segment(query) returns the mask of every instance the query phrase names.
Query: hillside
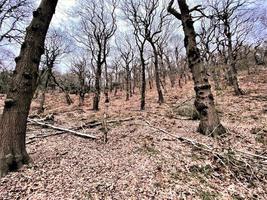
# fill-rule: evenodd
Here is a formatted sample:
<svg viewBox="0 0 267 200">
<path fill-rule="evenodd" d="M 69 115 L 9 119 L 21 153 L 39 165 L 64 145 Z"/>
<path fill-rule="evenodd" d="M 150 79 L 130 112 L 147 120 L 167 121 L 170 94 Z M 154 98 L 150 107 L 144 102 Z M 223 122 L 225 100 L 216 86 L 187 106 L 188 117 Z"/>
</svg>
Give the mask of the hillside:
<svg viewBox="0 0 267 200">
<path fill-rule="evenodd" d="M 192 83 L 188 83 L 182 88 L 168 88 L 164 95 L 165 103 L 161 105 L 157 105 L 156 90 L 148 91 L 146 108 L 144 112 L 139 111 L 139 94 L 134 95 L 127 103 L 125 99 L 125 94 L 121 92 L 117 96 L 111 95 L 111 100 L 106 109 L 104 103 L 101 104 L 101 111 L 97 112 L 92 111 L 92 96 L 86 96 L 85 104 L 82 108 L 78 106 L 78 97 L 71 95 L 75 102 L 70 107 L 65 103 L 63 94 L 54 93 L 47 95 L 46 111 L 41 118 L 53 115 L 52 119 L 43 120 L 43 122 L 89 134 L 94 135 L 97 139 L 82 138 L 66 132 L 58 131 L 37 125 L 33 123 L 28 123 L 27 140 L 27 150 L 34 162 L 29 166 L 25 166 L 18 172 L 11 173 L 0 180 L 0 199 L 27 199 L 31 200 L 46 199 L 157 199 L 231 199 L 235 200 L 248 199 L 267 199 L 267 102 L 267 70 L 262 70 L 259 74 L 241 75 L 240 84 L 247 94 L 240 96 L 235 96 L 231 87 L 215 92 L 216 106 L 223 124 L 228 130 L 227 134 L 220 138 L 213 138 L 196 133 L 198 121 L 179 116 L 176 111 L 180 107 L 191 102 L 194 94 Z M 95 123 L 103 121 L 104 111 L 107 115 L 107 122 L 114 120 L 108 124 L 107 143 L 103 143 L 103 126 Z M 32 102 L 31 115 L 36 120 L 40 120 L 35 116 L 38 104 L 38 99 Z M 4 97 L 0 97 L 2 110 Z M 93 123 L 96 127 L 90 128 Z"/>
</svg>

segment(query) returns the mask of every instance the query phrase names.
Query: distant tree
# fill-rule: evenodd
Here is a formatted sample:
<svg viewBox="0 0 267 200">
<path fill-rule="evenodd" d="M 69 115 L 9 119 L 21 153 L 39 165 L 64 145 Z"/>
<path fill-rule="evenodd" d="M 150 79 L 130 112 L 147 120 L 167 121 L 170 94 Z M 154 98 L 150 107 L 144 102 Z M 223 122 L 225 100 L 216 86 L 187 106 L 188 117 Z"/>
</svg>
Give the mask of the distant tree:
<svg viewBox="0 0 267 200">
<path fill-rule="evenodd" d="M 186 50 L 189 67 L 191 70 L 193 77 L 195 93 L 196 93 L 195 106 L 198 111 L 200 115 L 200 123 L 198 129 L 199 132 L 203 134 L 208 135 L 216 136 L 224 134 L 226 131 L 220 122 L 216 109 L 215 110 L 214 98 L 211 91 L 211 86 L 209 82 L 207 71 L 204 65 L 203 59 L 201 57 L 200 52 L 197 46 L 196 38 L 196 34 L 194 26 L 194 22 L 192 18 L 192 12 L 197 11 L 202 12 L 199 6 L 189 9 L 188 5 L 186 0 L 177 0 L 180 10 L 181 14 L 175 9 L 173 8 L 174 0 L 171 0 L 168 6 L 168 11 L 179 20 L 181 21 L 185 37 L 184 38 L 184 43 Z"/>
<path fill-rule="evenodd" d="M 10 171 L 18 169 L 24 164 L 28 163 L 30 160 L 28 153 L 27 153 L 25 144 L 27 120 L 30 108 L 32 98 L 37 86 L 38 69 L 40 62 L 41 56 L 44 52 L 44 44 L 46 35 L 57 4 L 57 0 L 42 0 L 38 9 L 33 12 L 33 19 L 26 32 L 26 36 L 21 47 L 20 55 L 16 59 L 16 67 L 12 79 L 11 85 L 5 101 L 4 110 L 0 120 L 0 177 L 4 176 Z"/>
<path fill-rule="evenodd" d="M 110 51 L 110 42 L 117 29 L 116 18 L 116 12 L 117 3 L 115 0 L 109 1 L 99 0 L 95 1 L 87 0 L 82 0 L 78 9 L 78 14 L 80 18 L 79 27 L 79 32 L 75 36 L 76 40 L 81 44 L 90 52 L 92 58 L 91 63 L 95 70 L 95 94 L 93 102 L 93 110 L 99 110 L 99 106 L 101 90 L 101 78 L 102 74 L 103 66 L 107 64 L 107 57 Z"/>
<path fill-rule="evenodd" d="M 126 89 L 126 101 L 128 101 L 131 95 L 131 72 L 133 68 L 132 65 L 134 58 L 134 52 L 131 41 L 129 37 L 125 37 L 124 42 L 120 41 L 120 44 L 117 43 L 117 47 L 119 52 L 120 52 L 121 59 L 123 62 L 123 64 L 122 65 L 125 70 Z"/>
<path fill-rule="evenodd" d="M 220 33 L 224 36 L 225 40 L 225 44 L 227 48 L 227 54 L 224 55 L 227 56 L 227 63 L 229 67 L 228 72 L 228 81 L 233 87 L 236 95 L 240 95 L 244 94 L 239 85 L 237 74 L 237 70 L 236 63 L 237 65 L 238 52 L 247 38 L 245 37 L 248 35 L 250 26 L 246 26 L 249 21 L 249 17 L 248 13 L 250 9 L 249 10 L 249 6 L 250 1 L 244 0 L 211 0 L 209 5 L 212 9 L 212 16 L 215 20 Z"/>
<path fill-rule="evenodd" d="M 71 65 L 71 72 L 75 74 L 77 76 L 79 83 L 78 89 L 79 93 L 79 106 L 83 106 L 84 104 L 84 100 L 86 92 L 86 80 L 88 72 L 88 66 L 86 57 L 80 57 L 76 58 L 73 58 Z"/>
<path fill-rule="evenodd" d="M 53 72 L 53 69 L 55 66 L 64 55 L 70 51 L 68 43 L 67 45 L 67 40 L 65 40 L 65 38 L 64 34 L 58 31 L 54 30 L 52 30 L 52 31 L 48 33 L 48 37 L 46 38 L 45 47 L 45 52 L 42 61 L 43 68 L 42 73 L 39 79 L 39 86 L 41 89 L 41 94 L 40 103 L 38 111 L 39 114 L 44 112 L 45 95 L 47 91 L 47 88 L 50 81 L 54 82 L 54 80 L 52 76 Z"/>
<path fill-rule="evenodd" d="M 8 68 L 2 67 L 0 67 L 0 93 L 6 94 L 8 91 L 9 86 L 11 81 L 12 73 L 12 71 L 7 69 Z"/>
<path fill-rule="evenodd" d="M 125 4 L 122 10 L 123 10 L 125 16 L 128 20 L 132 26 L 133 29 L 133 33 L 135 37 L 136 44 L 138 48 L 140 57 L 141 69 L 141 99 L 140 106 L 141 110 L 144 110 L 146 101 L 145 102 L 146 96 L 146 70 L 147 64 L 145 56 L 145 45 L 147 41 L 146 37 L 144 37 L 142 28 L 139 23 L 139 21 L 137 15 L 138 9 L 140 6 L 140 2 L 135 3 L 133 0 L 128 0 L 130 1 L 125 2 Z"/>
<path fill-rule="evenodd" d="M 130 1 L 126 1 L 128 12 L 128 18 L 133 22 L 134 22 L 139 31 L 139 35 L 143 37 L 151 46 L 153 51 L 154 59 L 155 74 L 155 78 L 156 86 L 158 94 L 158 101 L 160 104 L 164 102 L 164 99 L 160 83 L 159 64 L 159 58 L 158 54 L 159 54 L 156 43 L 160 39 L 163 29 L 168 21 L 167 14 L 166 10 L 160 8 L 160 0 L 140 0 L 136 1 L 132 0 L 128 0 Z"/>
</svg>

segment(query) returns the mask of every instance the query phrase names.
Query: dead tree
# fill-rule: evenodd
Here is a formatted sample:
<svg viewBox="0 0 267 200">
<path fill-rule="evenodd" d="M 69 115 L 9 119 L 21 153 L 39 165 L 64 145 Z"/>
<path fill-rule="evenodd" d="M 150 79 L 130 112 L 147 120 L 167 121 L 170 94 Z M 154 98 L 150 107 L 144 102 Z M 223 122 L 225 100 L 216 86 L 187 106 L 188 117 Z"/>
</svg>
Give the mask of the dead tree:
<svg viewBox="0 0 267 200">
<path fill-rule="evenodd" d="M 200 55 L 200 52 L 197 46 L 196 39 L 196 33 L 194 27 L 194 22 L 192 18 L 192 12 L 197 11 L 201 12 L 199 5 L 189 10 L 186 0 L 178 0 L 178 4 L 180 9 L 181 14 L 175 9 L 173 8 L 174 0 L 171 0 L 168 6 L 168 11 L 178 19 L 182 22 L 182 25 L 185 37 L 184 38 L 184 43 L 188 60 L 189 67 L 193 75 L 194 87 L 196 93 L 195 106 L 198 111 L 200 115 L 200 123 L 198 129 L 199 132 L 203 134 L 208 135 L 216 136 L 224 134 L 226 131 L 220 122 L 218 115 L 216 111 L 214 102 L 214 98 L 211 91 L 211 86 L 209 82 L 208 76 L 203 60 Z"/>
<path fill-rule="evenodd" d="M 110 48 L 110 41 L 117 29 L 116 18 L 116 13 L 117 1 L 113 0 L 111 4 L 107 5 L 107 2 L 103 0 L 94 1 L 88 0 L 83 0 L 80 5 L 78 13 L 80 18 L 80 26 L 75 38 L 78 42 L 84 45 L 89 51 L 92 57 L 91 62 L 92 65 L 95 69 L 95 95 L 93 101 L 93 110 L 99 110 L 99 106 L 101 90 L 101 84 L 102 68 L 106 63 Z"/>
<path fill-rule="evenodd" d="M 20 55 L 15 59 L 16 65 L 10 89 L 7 95 L 5 102 L 4 110 L 0 120 L 0 177 L 4 176 L 10 171 L 20 168 L 24 164 L 26 164 L 31 160 L 26 150 L 25 140 L 26 136 L 26 130 L 27 120 L 30 108 L 31 101 L 37 85 L 38 68 L 40 63 L 41 56 L 44 52 L 44 44 L 46 35 L 57 4 L 57 0 L 42 0 L 38 9 L 33 12 L 33 18 L 31 23 L 27 29 L 25 38 L 21 48 Z"/>
</svg>

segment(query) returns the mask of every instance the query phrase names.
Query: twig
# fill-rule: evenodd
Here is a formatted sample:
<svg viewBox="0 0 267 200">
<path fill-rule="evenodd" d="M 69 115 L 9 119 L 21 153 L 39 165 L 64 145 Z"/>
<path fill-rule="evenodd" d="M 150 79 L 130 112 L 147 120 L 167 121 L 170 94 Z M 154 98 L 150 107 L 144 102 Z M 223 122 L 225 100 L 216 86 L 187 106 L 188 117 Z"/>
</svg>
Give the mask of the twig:
<svg viewBox="0 0 267 200">
<path fill-rule="evenodd" d="M 267 161 L 267 157 L 266 156 L 258 155 L 248 152 L 245 152 L 240 150 L 236 150 L 236 152 L 237 152 L 247 155 L 258 158 L 263 159 Z"/>
</svg>

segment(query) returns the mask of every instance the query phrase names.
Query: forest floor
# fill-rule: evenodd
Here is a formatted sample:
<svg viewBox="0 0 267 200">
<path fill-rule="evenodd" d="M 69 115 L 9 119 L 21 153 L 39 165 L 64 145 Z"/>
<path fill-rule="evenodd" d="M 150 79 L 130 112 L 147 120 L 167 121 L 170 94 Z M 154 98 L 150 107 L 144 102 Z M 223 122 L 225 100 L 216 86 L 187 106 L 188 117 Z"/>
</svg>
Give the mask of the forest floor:
<svg viewBox="0 0 267 200">
<path fill-rule="evenodd" d="M 45 115 L 53 114 L 55 120 L 45 123 L 52 123 L 57 126 L 73 129 L 77 127 L 84 127 L 78 131 L 96 136 L 98 139 L 94 140 L 78 137 L 69 133 L 38 126 L 33 123 L 29 123 L 27 134 L 27 149 L 34 163 L 24 167 L 17 172 L 13 172 L 0 180 L 0 199 L 26 199 L 30 200 L 79 199 L 199 199 L 207 200 L 218 199 L 231 199 L 235 200 L 250 199 L 267 199 L 267 124 L 267 70 L 262 70 L 259 74 L 245 75 L 240 75 L 240 84 L 247 94 L 240 96 L 235 96 L 231 87 L 215 92 L 216 104 L 222 123 L 228 130 L 225 136 L 218 138 L 213 138 L 196 133 L 198 121 L 184 118 L 177 115 L 175 109 L 194 97 L 192 82 L 187 83 L 182 89 L 178 87 L 170 89 L 165 94 L 165 104 L 157 105 L 157 95 L 155 91 L 148 91 L 146 111 L 139 111 L 139 95 L 134 95 L 127 103 L 123 91 L 117 96 L 110 95 L 111 101 L 107 108 L 108 121 L 133 117 L 130 121 L 114 123 L 108 123 L 108 143 L 103 142 L 103 127 L 88 128 L 88 124 L 98 121 L 102 122 L 105 104 L 101 104 L 101 109 L 98 113 L 91 110 L 92 97 L 87 96 L 83 107 L 78 107 L 78 100 L 77 96 L 70 96 L 76 101 L 70 106 L 65 104 L 63 94 L 48 94 Z M 38 104 L 38 99 L 32 103 L 31 115 L 35 114 Z M 3 108 L 4 97 L 2 97 L 0 106 Z M 178 136 L 178 140 L 174 136 Z"/>
</svg>

